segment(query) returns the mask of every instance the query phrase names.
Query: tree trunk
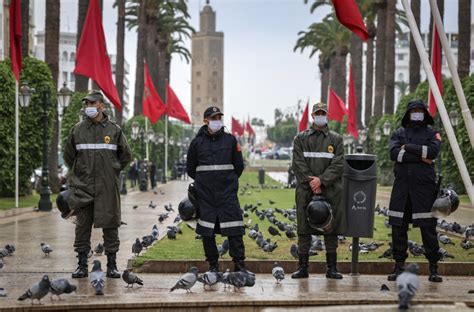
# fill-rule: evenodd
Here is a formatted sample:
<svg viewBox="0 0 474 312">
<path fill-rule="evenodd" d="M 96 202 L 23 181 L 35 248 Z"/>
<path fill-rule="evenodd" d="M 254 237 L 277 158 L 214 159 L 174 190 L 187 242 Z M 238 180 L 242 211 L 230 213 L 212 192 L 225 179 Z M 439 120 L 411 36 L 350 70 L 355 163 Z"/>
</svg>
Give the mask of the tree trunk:
<svg viewBox="0 0 474 312">
<path fill-rule="evenodd" d="M 388 1 L 387 9 L 386 26 L 386 48 L 385 71 L 385 95 L 384 105 L 385 109 L 385 114 L 390 114 L 391 116 L 394 112 L 394 97 L 395 63 L 395 35 L 396 1 Z"/>
<path fill-rule="evenodd" d="M 323 63 L 321 60 L 321 55 L 320 57 L 319 67 L 321 74 L 320 78 L 321 80 L 321 102 L 327 104 L 328 96 L 328 90 L 330 75 L 330 63 L 331 62 L 327 61 Z"/>
<path fill-rule="evenodd" d="M 428 39 L 429 47 L 429 56 L 431 62 L 432 46 L 433 26 L 433 19 L 431 13 L 431 9 L 430 12 L 430 16 L 429 35 Z M 437 4 L 441 17 L 442 21 L 444 18 L 444 0 L 437 0 Z"/>
<path fill-rule="evenodd" d="M 83 27 L 87 12 L 89 4 L 89 0 L 79 0 L 78 3 L 78 20 L 77 29 L 76 50 L 79 45 Z M 89 78 L 81 75 L 75 74 L 75 91 L 78 92 L 85 92 L 88 90 L 88 86 Z"/>
<path fill-rule="evenodd" d="M 59 53 L 60 21 L 60 0 L 46 0 L 45 33 L 45 52 L 45 61 L 50 69 L 52 74 L 55 90 L 58 90 Z M 53 133 L 49 147 L 49 155 L 48 159 L 49 171 L 49 180 L 51 189 L 53 193 L 59 193 L 60 187 L 60 181 L 58 177 L 59 130 L 59 122 L 57 104 L 55 106 L 53 125 Z"/>
<path fill-rule="evenodd" d="M 386 35 L 386 13 L 387 5 L 386 1 L 382 1 L 378 4 L 377 11 L 376 52 L 375 77 L 375 81 L 374 110 L 374 117 L 381 117 L 383 114 L 384 86 L 385 68 Z"/>
<path fill-rule="evenodd" d="M 115 108 L 116 121 L 119 126 L 122 126 L 123 120 L 123 115 L 122 113 L 125 108 L 124 97 L 124 50 L 125 28 L 125 0 L 117 0 L 118 17 L 117 26 L 117 50 L 115 74 L 116 74 L 115 81 L 120 101 L 122 104 L 122 111 Z"/>
<path fill-rule="evenodd" d="M 334 63 L 335 67 L 334 87 L 333 88 L 337 95 L 341 98 L 344 103 L 346 102 L 346 91 L 347 85 L 346 74 L 347 70 L 346 65 L 346 59 L 348 52 L 347 48 L 343 47 L 336 55 L 334 58 L 336 63 Z"/>
<path fill-rule="evenodd" d="M 458 46 L 458 73 L 461 78 L 468 76 L 470 72 L 470 67 L 471 47 L 470 43 L 471 37 L 471 0 L 459 0 L 458 28 L 459 29 Z"/>
<path fill-rule="evenodd" d="M 421 64 L 419 54 L 412 36 L 410 34 L 410 46 L 409 71 L 409 91 L 414 92 L 419 84 L 420 82 L 420 68 Z M 420 27 L 420 0 L 411 0 L 411 7 L 419 30 Z"/>
<path fill-rule="evenodd" d="M 159 34 L 158 38 L 158 72 L 158 81 L 157 90 L 164 103 L 167 104 L 166 93 L 166 86 L 169 81 L 169 73 L 167 72 L 168 68 L 168 61 L 167 56 L 168 42 L 167 38 L 168 34 L 164 33 L 165 34 Z"/>
<path fill-rule="evenodd" d="M 144 60 L 146 56 L 145 49 L 145 44 L 147 40 L 147 36 L 145 7 L 145 0 L 141 0 L 138 15 L 138 25 L 137 48 L 136 69 L 134 103 L 134 116 L 142 114 L 142 100 L 144 85 Z"/>
<path fill-rule="evenodd" d="M 30 1 L 28 0 L 21 0 L 21 16 L 22 36 L 21 40 L 22 52 L 22 56 L 25 57 L 29 56 L 29 34 L 30 26 L 29 28 L 30 23 L 29 22 L 29 5 Z"/>
<path fill-rule="evenodd" d="M 362 84 L 363 74 L 362 63 L 363 45 L 362 41 L 358 36 L 351 32 L 350 47 L 351 61 L 352 67 L 352 71 L 356 96 L 357 104 L 357 127 L 361 130 L 363 126 L 362 121 Z"/>
<path fill-rule="evenodd" d="M 329 77 L 330 79 L 329 86 L 332 90 L 336 91 L 337 75 L 336 76 L 337 68 L 337 55 L 335 54 L 331 56 L 330 60 Z"/>
<path fill-rule="evenodd" d="M 367 28 L 369 33 L 369 37 L 367 41 L 366 64 L 365 92 L 365 115 L 364 122 L 367 127 L 372 116 L 373 85 L 374 63 L 374 43 L 375 31 L 376 31 L 374 23 L 368 23 Z"/>
</svg>

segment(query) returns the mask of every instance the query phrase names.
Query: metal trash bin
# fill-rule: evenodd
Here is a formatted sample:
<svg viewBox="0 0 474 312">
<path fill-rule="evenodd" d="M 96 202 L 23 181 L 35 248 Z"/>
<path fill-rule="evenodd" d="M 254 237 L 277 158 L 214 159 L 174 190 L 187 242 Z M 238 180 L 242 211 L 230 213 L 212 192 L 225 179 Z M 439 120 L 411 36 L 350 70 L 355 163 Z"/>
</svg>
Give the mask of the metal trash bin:
<svg viewBox="0 0 474 312">
<path fill-rule="evenodd" d="M 148 185 L 148 162 L 144 161 L 141 161 L 139 165 L 139 190 L 143 192 L 147 191 Z"/>
<path fill-rule="evenodd" d="M 358 249 L 353 246 L 359 246 L 359 237 L 369 238 L 373 237 L 374 225 L 374 212 L 376 199 L 377 181 L 377 177 L 376 156 L 368 154 L 351 154 L 345 156 L 345 162 L 343 174 L 344 206 L 346 210 L 346 229 L 345 236 L 353 237 L 352 250 L 352 264 L 351 275 L 358 275 Z"/>
<path fill-rule="evenodd" d="M 258 180 L 260 185 L 266 184 L 265 183 L 265 171 L 263 167 L 262 168 L 258 170 Z"/>
</svg>

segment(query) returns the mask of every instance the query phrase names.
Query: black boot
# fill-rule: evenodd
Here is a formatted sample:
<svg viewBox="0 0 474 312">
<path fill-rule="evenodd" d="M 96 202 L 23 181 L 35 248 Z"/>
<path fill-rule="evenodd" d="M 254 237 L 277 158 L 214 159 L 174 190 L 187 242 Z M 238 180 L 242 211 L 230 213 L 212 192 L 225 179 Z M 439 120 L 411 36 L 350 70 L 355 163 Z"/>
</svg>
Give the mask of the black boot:
<svg viewBox="0 0 474 312">
<path fill-rule="evenodd" d="M 209 271 L 212 272 L 219 272 L 218 260 L 208 260 L 209 266 Z"/>
<path fill-rule="evenodd" d="M 78 260 L 78 266 L 76 270 L 72 273 L 72 278 L 84 278 L 88 276 L 88 265 L 87 260 L 88 262 L 87 253 L 85 252 L 81 252 L 77 254 Z"/>
<path fill-rule="evenodd" d="M 243 259 L 237 260 L 238 259 L 233 259 L 234 265 L 234 272 L 240 272 L 238 271 L 244 272 L 248 274 L 255 275 L 253 272 L 247 270 L 245 263 Z"/>
<path fill-rule="evenodd" d="M 292 274 L 291 277 L 291 278 L 295 279 L 304 278 L 308 278 L 309 276 L 308 270 L 309 260 L 309 255 L 307 255 L 299 254 L 299 263 L 297 271 Z"/>
<path fill-rule="evenodd" d="M 107 271 L 106 276 L 110 278 L 120 278 L 121 276 L 120 272 L 117 270 L 116 259 L 116 254 L 114 253 L 112 254 L 107 254 Z"/>
<path fill-rule="evenodd" d="M 441 282 L 443 281 L 442 277 L 438 275 L 438 267 L 437 263 L 430 263 L 429 266 L 429 281 L 434 282 Z"/>
<path fill-rule="evenodd" d="M 335 279 L 342 279 L 343 277 L 337 270 L 337 253 L 326 253 L 326 261 L 327 265 L 326 278 Z"/>
<path fill-rule="evenodd" d="M 395 267 L 393 271 L 389 276 L 388 274 L 387 280 L 390 281 L 396 281 L 396 280 L 398 276 L 399 275 L 404 272 L 405 268 L 405 262 L 396 262 L 395 265 Z"/>
</svg>

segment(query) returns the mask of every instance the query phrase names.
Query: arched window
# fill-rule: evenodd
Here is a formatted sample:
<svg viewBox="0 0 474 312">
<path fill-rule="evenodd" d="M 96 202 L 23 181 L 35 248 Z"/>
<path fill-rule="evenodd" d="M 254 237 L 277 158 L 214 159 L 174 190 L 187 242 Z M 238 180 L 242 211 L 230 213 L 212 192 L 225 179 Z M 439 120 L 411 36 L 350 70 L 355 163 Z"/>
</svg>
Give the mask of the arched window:
<svg viewBox="0 0 474 312">
<path fill-rule="evenodd" d="M 62 54 L 62 56 L 61 60 L 65 62 L 67 62 L 68 58 L 68 54 L 65 50 Z"/>
<path fill-rule="evenodd" d="M 399 73 L 398 76 L 398 81 L 404 81 L 404 77 L 403 73 Z"/>
<path fill-rule="evenodd" d="M 69 60 L 71 62 L 75 62 L 75 53 L 73 52 L 71 52 Z"/>
</svg>

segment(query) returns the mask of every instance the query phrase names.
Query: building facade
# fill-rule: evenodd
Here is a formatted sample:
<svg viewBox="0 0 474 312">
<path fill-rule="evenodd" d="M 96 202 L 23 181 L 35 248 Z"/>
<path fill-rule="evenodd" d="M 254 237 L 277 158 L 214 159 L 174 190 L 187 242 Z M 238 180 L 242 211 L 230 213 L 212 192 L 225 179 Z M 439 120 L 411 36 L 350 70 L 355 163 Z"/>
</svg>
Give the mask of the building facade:
<svg viewBox="0 0 474 312">
<path fill-rule="evenodd" d="M 208 1 L 200 13 L 200 28 L 198 32 L 192 36 L 192 56 L 191 77 L 192 81 L 191 94 L 191 117 L 193 125 L 202 123 L 204 109 L 210 106 L 218 106 L 223 112 L 224 106 L 223 100 L 224 78 L 224 36 L 223 32 L 216 32 L 216 13 L 212 8 Z"/>
</svg>

